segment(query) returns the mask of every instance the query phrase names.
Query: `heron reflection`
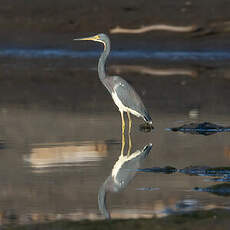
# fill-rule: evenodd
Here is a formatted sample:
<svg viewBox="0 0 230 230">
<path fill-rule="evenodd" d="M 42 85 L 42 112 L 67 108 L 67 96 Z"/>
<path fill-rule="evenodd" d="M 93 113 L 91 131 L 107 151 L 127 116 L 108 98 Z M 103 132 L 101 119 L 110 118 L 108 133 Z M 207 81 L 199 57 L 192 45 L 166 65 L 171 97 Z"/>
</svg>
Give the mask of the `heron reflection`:
<svg viewBox="0 0 230 230">
<path fill-rule="evenodd" d="M 108 36 L 104 34 L 98 34 L 91 37 L 75 39 L 73 40 L 89 40 L 99 42 L 104 44 L 104 50 L 101 55 L 99 60 L 98 67 L 98 72 L 100 80 L 107 89 L 111 95 L 114 102 L 117 106 L 121 114 L 122 126 L 122 149 L 123 151 L 125 142 L 124 139 L 125 123 L 123 113 L 126 112 L 128 116 L 129 122 L 129 135 L 131 131 L 131 124 L 132 126 L 131 120 L 130 113 L 136 116 L 144 119 L 144 121 L 150 125 L 152 125 L 152 120 L 140 97 L 131 85 L 126 81 L 122 78 L 118 76 L 108 76 L 105 71 L 105 64 L 108 56 L 110 52 L 110 40 Z"/>
<path fill-rule="evenodd" d="M 146 158 L 150 152 L 151 148 L 152 148 L 152 144 L 151 143 L 147 145 L 141 150 L 137 150 L 131 154 L 123 155 L 122 152 L 119 158 L 114 165 L 111 174 L 105 181 L 99 189 L 98 196 L 98 203 L 99 209 L 102 214 L 105 218 L 109 219 L 110 218 L 110 214 L 107 208 L 106 203 L 106 194 L 109 192 L 119 192 L 126 188 L 130 182 L 134 177 L 141 164 Z"/>
</svg>

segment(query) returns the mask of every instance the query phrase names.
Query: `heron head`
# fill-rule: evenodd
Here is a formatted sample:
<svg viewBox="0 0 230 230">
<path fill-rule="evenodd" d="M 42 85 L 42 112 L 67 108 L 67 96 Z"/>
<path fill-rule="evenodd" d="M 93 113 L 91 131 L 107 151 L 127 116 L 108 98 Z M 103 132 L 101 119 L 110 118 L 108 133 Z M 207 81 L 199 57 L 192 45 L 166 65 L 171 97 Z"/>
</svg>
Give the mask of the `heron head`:
<svg viewBox="0 0 230 230">
<path fill-rule="evenodd" d="M 102 33 L 100 34 L 99 34 L 89 37 L 74 39 L 75 40 L 89 40 L 99 42 L 101 42 L 105 44 L 108 40 L 109 42 L 109 40 L 108 36 Z"/>
</svg>

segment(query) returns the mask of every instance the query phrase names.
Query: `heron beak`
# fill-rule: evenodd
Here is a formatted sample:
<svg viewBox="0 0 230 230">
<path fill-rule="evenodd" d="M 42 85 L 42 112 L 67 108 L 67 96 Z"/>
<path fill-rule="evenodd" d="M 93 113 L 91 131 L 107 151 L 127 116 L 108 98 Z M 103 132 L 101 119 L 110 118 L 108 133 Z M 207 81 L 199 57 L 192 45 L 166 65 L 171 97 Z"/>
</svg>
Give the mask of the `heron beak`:
<svg viewBox="0 0 230 230">
<path fill-rule="evenodd" d="M 95 36 L 83 38 L 73 39 L 74 40 L 89 40 L 98 41 L 99 37 L 98 35 Z"/>
</svg>

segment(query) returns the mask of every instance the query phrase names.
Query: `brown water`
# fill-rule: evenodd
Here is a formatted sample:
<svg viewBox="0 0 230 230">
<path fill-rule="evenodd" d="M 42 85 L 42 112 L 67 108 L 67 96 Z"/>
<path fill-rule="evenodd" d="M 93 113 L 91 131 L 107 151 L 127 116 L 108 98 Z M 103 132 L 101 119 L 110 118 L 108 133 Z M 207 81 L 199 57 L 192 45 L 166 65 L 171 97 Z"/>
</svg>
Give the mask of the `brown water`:
<svg viewBox="0 0 230 230">
<path fill-rule="evenodd" d="M 120 115 L 111 98 L 99 81 L 96 70 L 97 59 L 71 58 L 41 58 L 1 57 L 2 71 L 0 90 L 0 134 L 2 142 L 0 152 L 0 223 L 27 223 L 68 218 L 73 220 L 103 218 L 98 208 L 97 198 L 99 189 L 109 175 L 120 154 L 121 148 L 121 122 Z M 144 60 L 114 57 L 111 61 L 109 72 L 120 74 L 133 85 L 140 95 L 153 118 L 154 131 L 147 133 L 139 131 L 139 125 L 143 123 L 141 119 L 133 118 L 132 139 L 132 153 L 152 142 L 152 150 L 140 168 L 163 167 L 169 165 L 178 169 L 193 165 L 202 165 L 214 167 L 230 165 L 230 154 L 229 133 L 219 133 L 209 136 L 175 133 L 167 131 L 165 129 L 192 122 L 202 122 L 207 121 L 227 126 L 230 125 L 229 115 L 230 109 L 229 95 L 230 83 L 229 66 L 226 60 L 199 63 L 199 59 L 191 61 L 177 59 L 177 62 L 148 58 Z M 197 209 L 208 209 L 217 207 L 230 208 L 230 199 L 226 196 L 219 196 L 194 190 L 195 187 L 207 187 L 216 183 L 203 176 L 191 176 L 179 173 L 170 174 L 138 172 L 125 189 L 117 193 L 108 193 L 107 204 L 112 218 L 135 218 L 167 215 L 176 211 L 187 211 Z"/>
</svg>

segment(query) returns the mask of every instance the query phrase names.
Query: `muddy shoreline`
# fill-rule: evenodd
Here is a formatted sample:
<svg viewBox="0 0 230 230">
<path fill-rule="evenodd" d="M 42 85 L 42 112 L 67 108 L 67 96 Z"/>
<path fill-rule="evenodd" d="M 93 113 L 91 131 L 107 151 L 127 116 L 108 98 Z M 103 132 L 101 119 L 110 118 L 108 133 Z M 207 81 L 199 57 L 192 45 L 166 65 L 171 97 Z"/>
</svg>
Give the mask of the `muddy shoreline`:
<svg viewBox="0 0 230 230">
<path fill-rule="evenodd" d="M 207 30 L 207 35 L 217 36 L 216 34 L 224 37 L 228 36 L 230 19 L 229 14 L 230 2 L 213 0 L 197 1 L 193 0 L 189 1 L 180 0 L 173 4 L 170 0 L 164 0 L 160 2 L 148 0 L 146 1 L 122 1 L 110 2 L 103 0 L 97 1 L 83 0 L 75 1 L 71 0 L 64 2 L 59 0 L 53 1 L 54 0 L 43 1 L 35 0 L 32 2 L 26 2 L 22 0 L 13 3 L 9 0 L 4 0 L 0 12 L 0 24 L 1 28 L 0 35 L 0 42 L 11 45 L 14 44 L 25 44 L 29 45 L 34 44 L 63 44 L 71 38 L 85 34 L 89 35 L 100 32 L 109 33 L 110 30 L 118 26 L 133 29 L 143 26 L 163 24 L 178 26 L 196 26 L 202 30 Z M 147 33 L 127 36 L 133 38 L 158 39 L 162 36 L 166 41 L 169 34 L 166 32 L 153 31 Z M 118 35 L 118 37 L 125 37 L 128 35 Z M 187 36 L 182 33 L 178 36 Z"/>
<path fill-rule="evenodd" d="M 229 220 L 230 215 L 229 211 L 219 210 L 213 210 L 209 211 L 198 211 L 189 213 L 173 215 L 163 218 L 142 219 L 134 220 L 115 220 L 109 221 L 105 220 L 101 221 L 82 221 L 78 222 L 68 221 L 60 221 L 43 224 L 39 224 L 27 225 L 15 227 L 11 226 L 3 229 L 26 230 L 24 229 L 30 230 L 34 229 L 38 230 L 40 229 L 44 230 L 49 229 L 49 230 L 56 229 L 54 230 L 64 229 L 68 230 L 69 229 L 117 229 L 121 227 L 124 227 L 128 229 L 157 229 L 161 230 L 165 229 L 176 230 L 190 230 L 194 229 L 199 230 L 206 230 L 210 229 L 216 230 L 220 229 L 225 230 L 229 230 L 230 218 Z"/>
</svg>

